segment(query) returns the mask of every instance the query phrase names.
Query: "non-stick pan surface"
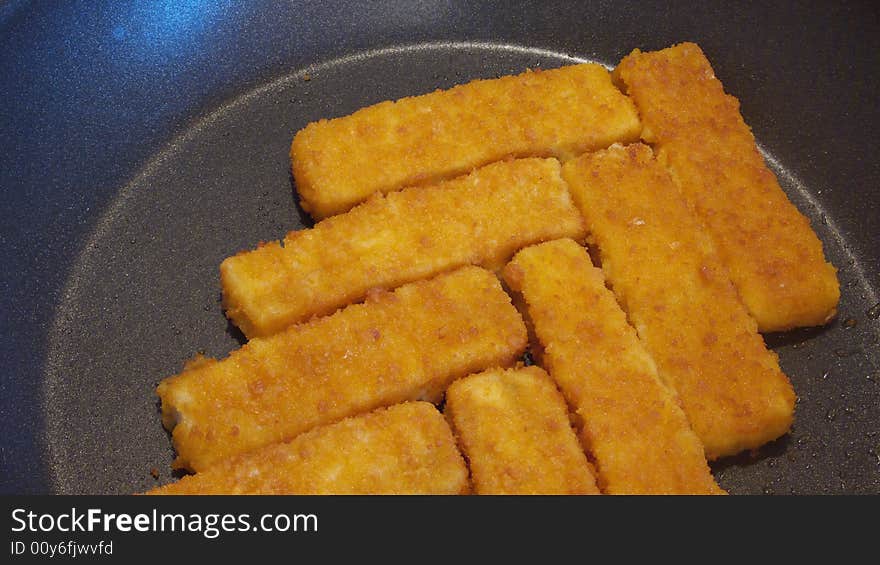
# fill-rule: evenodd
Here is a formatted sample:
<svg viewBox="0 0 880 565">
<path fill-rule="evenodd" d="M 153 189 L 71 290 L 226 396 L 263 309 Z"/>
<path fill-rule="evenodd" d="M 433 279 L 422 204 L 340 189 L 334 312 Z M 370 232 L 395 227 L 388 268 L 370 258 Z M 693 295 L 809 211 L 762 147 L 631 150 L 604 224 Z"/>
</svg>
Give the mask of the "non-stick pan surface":
<svg viewBox="0 0 880 565">
<path fill-rule="evenodd" d="M 700 43 L 729 91 L 741 99 L 743 113 L 789 197 L 809 216 L 841 278 L 840 317 L 824 328 L 767 336 L 800 397 L 793 433 L 755 453 L 713 464 L 719 483 L 733 493 L 880 493 L 880 378 L 878 282 L 880 278 L 880 168 L 873 150 L 880 126 L 876 72 L 880 42 L 879 10 L 873 5 L 741 7 L 720 3 L 473 3 L 465 2 L 217 3 L 177 0 L 161 2 L 67 3 L 6 2 L 0 6 L 0 186 L 2 190 L 2 424 L 0 490 L 9 493 L 129 493 L 172 480 L 170 441 L 160 422 L 154 385 L 198 351 L 223 357 L 242 340 L 220 308 L 218 266 L 223 257 L 305 225 L 288 171 L 287 151 L 292 134 L 311 120 L 347 114 L 364 105 L 486 77 L 587 59 L 613 65 L 633 48 L 658 49 L 688 39 Z"/>
</svg>

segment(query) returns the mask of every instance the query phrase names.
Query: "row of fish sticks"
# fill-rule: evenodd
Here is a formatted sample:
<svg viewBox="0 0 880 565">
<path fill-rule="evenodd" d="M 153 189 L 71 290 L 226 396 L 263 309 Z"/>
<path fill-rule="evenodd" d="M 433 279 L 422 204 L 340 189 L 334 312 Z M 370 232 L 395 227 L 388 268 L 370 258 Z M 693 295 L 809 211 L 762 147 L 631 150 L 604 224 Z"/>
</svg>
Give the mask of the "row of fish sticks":
<svg viewBox="0 0 880 565">
<path fill-rule="evenodd" d="M 197 362 L 159 385 L 163 417 L 178 453 L 177 466 L 198 472 L 158 492 L 268 492 L 719 493 L 706 461 L 757 447 L 786 433 L 792 424 L 795 394 L 758 332 L 822 323 L 833 317 L 839 293 L 834 268 L 825 261 L 819 240 L 767 170 L 733 98 L 726 95 L 698 46 L 685 44 L 654 53 L 633 52 L 613 74 L 589 64 L 475 83 L 361 110 L 351 116 L 312 124 L 296 136 L 290 153 L 304 207 L 324 221 L 223 261 L 221 272 L 227 314 L 252 340 L 225 360 Z M 540 368 L 517 364 L 529 343 Z M 433 406 L 445 398 L 445 420 Z M 587 241 L 599 267 L 594 266 L 582 242 Z M 699 101 L 679 109 L 687 96 Z"/>
<path fill-rule="evenodd" d="M 172 424 L 180 464 L 199 471 L 150 494 L 410 493 L 563 494 L 623 493 L 718 493 L 700 444 L 671 392 L 651 372 L 631 379 L 627 368 L 591 378 L 609 381 L 604 390 L 556 389 L 569 375 L 553 366 L 551 375 L 537 367 L 513 367 L 526 346 L 526 326 L 493 273 L 477 267 L 466 267 L 439 277 L 402 286 L 382 300 L 348 307 L 329 317 L 283 331 L 284 341 L 256 337 L 246 348 L 259 343 L 262 352 L 243 363 L 241 350 L 222 361 L 202 363 L 160 385 L 165 415 L 179 419 Z M 504 269 L 521 285 L 524 273 L 578 281 L 580 274 L 589 273 L 586 285 L 616 317 L 601 320 L 615 344 L 621 332 L 636 358 L 648 358 L 582 246 L 567 238 L 528 248 Z M 329 348 L 348 341 L 339 339 L 360 334 L 370 341 L 390 330 L 398 332 L 388 340 L 406 347 L 379 355 L 356 348 L 324 375 L 302 365 L 278 366 L 276 354 L 309 348 L 313 357 L 324 357 L 319 341 L 297 342 L 298 329 L 325 331 L 329 322 L 344 320 L 354 333 L 325 335 Z M 550 321 L 541 343 L 545 351 L 556 349 L 554 330 L 565 337 L 565 327 Z M 628 411 L 592 412 L 588 407 L 591 401 L 599 405 L 608 400 L 629 407 Z M 619 353 L 614 345 L 595 344 L 591 352 L 602 359 Z M 585 425 L 572 427 L 568 406 L 577 403 Z M 396 379 L 383 377 L 395 363 L 413 367 Z M 568 271 L 564 261 L 566 252 L 581 261 L 581 271 Z M 558 342 L 562 359 L 578 355 L 564 339 Z M 519 256 L 537 253 L 538 271 L 522 263 Z M 437 403 L 444 388 L 446 420 L 428 400 Z M 573 310 L 564 302 L 549 306 L 561 317 Z M 463 367 L 490 369 L 456 379 Z M 596 320 L 594 313 L 581 309 L 575 314 L 585 321 Z M 538 304 L 541 295 L 523 287 L 522 292 Z M 336 413 L 311 410 L 325 401 Z M 411 317 L 416 321 L 406 329 L 395 328 Z M 257 381 L 265 395 L 251 394 Z M 632 404 L 633 393 L 643 398 Z M 438 331 L 436 319 L 446 322 Z M 419 362 L 435 366 L 418 368 Z"/>
<path fill-rule="evenodd" d="M 642 140 L 652 145 L 690 208 L 704 226 L 750 314 L 755 318 L 761 331 L 778 331 L 826 323 L 835 313 L 839 295 L 835 270 L 824 258 L 822 246 L 805 217 L 790 202 L 762 158 L 735 98 L 725 93 L 704 53 L 694 43 L 684 43 L 661 51 L 646 53 L 636 50 L 622 60 L 611 76 L 601 65 L 585 64 L 491 80 L 476 81 L 450 90 L 375 105 L 345 117 L 312 123 L 295 136 L 291 149 L 292 168 L 303 206 L 319 219 L 348 210 L 375 193 L 392 192 L 408 186 L 452 178 L 504 158 L 554 157 L 564 162 L 587 152 Z"/>
</svg>

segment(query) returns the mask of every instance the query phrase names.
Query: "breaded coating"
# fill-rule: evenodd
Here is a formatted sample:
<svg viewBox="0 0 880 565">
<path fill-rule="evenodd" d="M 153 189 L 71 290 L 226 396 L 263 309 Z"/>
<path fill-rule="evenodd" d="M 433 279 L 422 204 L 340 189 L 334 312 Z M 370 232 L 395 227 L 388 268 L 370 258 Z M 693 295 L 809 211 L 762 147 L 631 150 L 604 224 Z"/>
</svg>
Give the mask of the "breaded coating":
<svg viewBox="0 0 880 565">
<path fill-rule="evenodd" d="M 569 238 L 534 246 L 520 251 L 503 272 L 505 282 L 518 296 L 531 326 L 540 363 L 549 371 L 580 418 L 582 443 L 592 457 L 602 492 L 609 494 L 718 494 L 723 492 L 714 481 L 704 455 L 703 446 L 691 428 L 674 392 L 661 382 L 653 361 L 608 289 L 601 271 L 593 266 L 585 249 Z"/>
<path fill-rule="evenodd" d="M 754 320 L 749 316 L 714 249 L 713 243 L 684 201 L 666 169 L 652 158 L 652 149 L 639 143 L 627 147 L 617 146 L 566 163 L 562 172 L 585 218 L 591 241 L 598 246 L 602 269 L 621 305 L 655 362 L 661 379 L 677 391 L 683 409 L 711 459 L 758 447 L 786 433 L 792 424 L 795 396 L 787 377 L 780 370 L 776 355 L 765 347 Z"/>
<path fill-rule="evenodd" d="M 296 134 L 290 152 L 293 173 L 303 208 L 317 219 L 344 212 L 374 193 L 394 191 L 407 186 L 430 184 L 470 172 L 475 168 L 510 157 L 554 157 L 565 159 L 618 142 L 637 141 L 641 128 L 634 104 L 612 84 L 609 72 L 598 64 L 580 64 L 547 71 L 532 71 L 491 80 L 477 80 L 448 90 L 381 103 L 362 109 L 349 116 L 312 123 Z"/>
<path fill-rule="evenodd" d="M 591 469 L 571 425 L 565 402 L 551 379 L 542 369 L 533 366 L 507 370 L 494 369 L 456 381 L 450 387 L 446 394 L 445 414 L 450 421 L 469 464 L 474 489 L 477 494 L 595 494 L 599 492 Z"/>
<path fill-rule="evenodd" d="M 303 433 L 289 442 L 278 443 L 222 461 L 206 470 L 153 490 L 146 494 L 258 494 L 262 495 L 301 494 L 463 494 L 469 491 L 467 469 L 446 421 L 432 404 L 424 402 L 409 402 L 377 410 L 369 414 L 353 417 Z"/>
<path fill-rule="evenodd" d="M 527 336 L 523 321 L 493 274 L 478 267 L 466 267 L 430 280 L 407 284 L 392 292 L 373 292 L 364 304 L 353 305 L 333 315 L 291 327 L 269 338 L 255 338 L 222 361 L 203 362 L 159 384 L 164 426 L 170 430 L 178 456 L 175 465 L 199 472 L 227 457 L 289 439 L 316 426 L 407 400 L 439 401 L 448 384 L 457 378 L 494 366 L 511 366 L 526 348 Z"/>
<path fill-rule="evenodd" d="M 743 301 L 762 332 L 780 331 L 798 327 L 824 324 L 835 315 L 840 293 L 835 268 L 825 260 L 822 245 L 809 222 L 789 200 L 760 154 L 751 131 L 740 115 L 738 99 L 724 93 L 723 87 L 700 48 L 691 42 L 656 52 L 642 53 L 637 50 L 623 60 L 615 71 L 615 78 L 624 85 L 640 111 L 644 125 L 643 138 L 657 147 L 657 159 L 667 166 L 688 203 L 704 224 Z"/>
<path fill-rule="evenodd" d="M 467 264 L 478 264 L 497 271 L 521 247 L 559 237 L 584 237 L 582 217 L 571 201 L 558 160 L 537 158 L 499 162 L 479 169 L 467 176 L 428 187 L 416 187 L 385 195 L 379 194 L 348 212 L 319 222 L 313 229 L 290 232 L 282 244 L 276 241 L 226 259 L 220 267 L 227 314 L 248 337 L 271 335 L 291 324 L 307 320 L 310 316 L 328 314 L 343 306 L 360 300 L 372 289 L 394 287 Z"/>
</svg>

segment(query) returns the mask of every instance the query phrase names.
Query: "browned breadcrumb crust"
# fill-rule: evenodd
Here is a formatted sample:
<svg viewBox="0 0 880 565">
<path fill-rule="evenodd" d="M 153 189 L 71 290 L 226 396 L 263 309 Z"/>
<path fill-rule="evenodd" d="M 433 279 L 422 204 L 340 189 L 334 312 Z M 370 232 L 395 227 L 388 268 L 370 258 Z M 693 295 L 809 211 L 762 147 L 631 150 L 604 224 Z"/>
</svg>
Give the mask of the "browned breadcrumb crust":
<svg viewBox="0 0 880 565">
<path fill-rule="evenodd" d="M 387 192 L 413 185 L 429 184 L 470 172 L 475 168 L 510 157 L 556 157 L 564 159 L 617 142 L 637 141 L 641 127 L 633 103 L 613 86 L 608 70 L 597 64 L 580 64 L 547 71 L 529 71 L 519 75 L 472 82 L 443 91 L 376 104 L 344 117 L 312 123 L 295 135 L 290 152 L 293 174 L 303 207 L 317 219 L 344 212 L 376 192 Z"/>
<path fill-rule="evenodd" d="M 835 315 L 840 293 L 835 267 L 825 261 L 822 245 L 809 222 L 788 199 L 760 154 L 751 131 L 741 116 L 737 99 L 727 94 L 700 48 L 692 43 L 683 43 L 661 51 L 644 53 L 637 50 L 621 61 L 614 74 L 638 107 L 644 126 L 642 137 L 657 148 L 657 159 L 667 166 L 686 200 L 705 226 L 742 299 L 762 332 L 782 331 L 796 327 L 825 324 Z"/>
<path fill-rule="evenodd" d="M 195 475 L 185 477 L 178 481 L 152 490 L 146 494 L 463 494 L 469 490 L 467 469 L 449 428 L 443 417 L 430 403 L 410 402 L 351 418 L 301 434 L 291 441 L 279 443 L 227 459 Z"/>
<path fill-rule="evenodd" d="M 711 459 L 757 447 L 786 433 L 792 424 L 795 396 L 790 383 L 779 367 L 776 355 L 766 348 L 755 323 L 742 304 L 710 239 L 686 204 L 665 168 L 653 159 L 651 148 L 640 143 L 625 147 L 617 146 L 566 163 L 562 172 L 585 219 L 590 237 L 599 249 L 603 271 L 621 305 L 657 365 L 659 376 L 678 393 L 685 413 Z"/>
<path fill-rule="evenodd" d="M 200 472 L 227 457 L 288 439 L 311 428 L 380 407 L 408 400 L 439 401 L 448 384 L 457 378 L 494 366 L 511 366 L 526 348 L 527 338 L 524 324 L 494 274 L 478 267 L 466 267 L 435 278 L 405 285 L 392 292 L 380 291 L 369 295 L 365 304 L 353 305 L 333 315 L 291 327 L 269 338 L 255 338 L 224 360 L 202 364 L 161 382 L 158 388 L 165 426 L 171 431 L 178 458 L 175 465 Z"/>
<path fill-rule="evenodd" d="M 226 259 L 220 267 L 226 312 L 248 337 L 266 336 L 316 315 L 324 315 L 363 298 L 370 289 L 391 288 L 468 264 L 476 264 L 498 270 L 520 247 L 560 237 L 583 238 L 583 220 L 572 202 L 556 159 L 524 159 L 494 163 L 461 178 L 428 187 L 416 187 L 386 195 L 378 194 L 351 211 L 319 222 L 313 229 L 290 232 L 282 244 L 276 241 Z"/>
<path fill-rule="evenodd" d="M 452 424 L 462 449 L 468 460 L 475 492 L 481 494 L 595 494 L 599 492 L 589 464 L 571 427 L 565 402 L 551 379 L 542 369 L 533 366 L 506 370 L 492 369 L 457 381 L 451 385 L 446 395 L 445 414 Z"/>
<path fill-rule="evenodd" d="M 585 249 L 574 241 L 565 239 L 534 246 L 520 251 L 503 272 L 508 286 L 521 295 L 542 353 L 541 362 L 555 380 L 580 419 L 583 443 L 595 465 L 601 490 L 607 494 L 723 494 L 715 482 L 705 459 L 703 446 L 691 428 L 674 395 L 659 379 L 655 365 L 608 289 L 601 271 L 593 266 Z"/>
</svg>

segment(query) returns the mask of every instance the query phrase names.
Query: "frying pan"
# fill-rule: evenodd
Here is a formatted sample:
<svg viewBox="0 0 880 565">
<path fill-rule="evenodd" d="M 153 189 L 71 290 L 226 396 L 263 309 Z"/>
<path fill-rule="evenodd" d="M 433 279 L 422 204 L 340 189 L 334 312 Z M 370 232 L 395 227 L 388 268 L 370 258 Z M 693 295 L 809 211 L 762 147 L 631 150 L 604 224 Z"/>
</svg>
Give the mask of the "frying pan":
<svg viewBox="0 0 880 565">
<path fill-rule="evenodd" d="M 213 2 L 170 0 L 138 2 L 5 2 L 0 7 L 0 186 L 2 190 L 2 429 L 2 491 L 8 493 L 130 493 L 172 480 L 170 441 L 160 422 L 153 386 L 197 351 L 223 357 L 243 340 L 221 313 L 218 265 L 225 256 L 309 224 L 297 206 L 286 154 L 292 134 L 311 120 L 347 114 L 367 104 L 446 87 L 472 79 L 587 60 L 613 65 L 633 48 L 658 49 L 687 39 L 701 44 L 729 92 L 736 95 L 768 161 L 789 196 L 811 220 L 839 274 L 843 293 L 837 320 L 825 327 L 765 336 L 798 392 L 797 420 L 792 433 L 758 451 L 712 464 L 719 483 L 733 493 L 880 493 L 880 379 L 878 281 L 880 273 L 880 169 L 872 147 L 879 131 L 877 57 L 880 52 L 880 18 L 876 4 L 739 6 L 723 2 L 472 3 L 468 2 Z"/>
</svg>

